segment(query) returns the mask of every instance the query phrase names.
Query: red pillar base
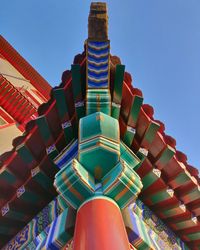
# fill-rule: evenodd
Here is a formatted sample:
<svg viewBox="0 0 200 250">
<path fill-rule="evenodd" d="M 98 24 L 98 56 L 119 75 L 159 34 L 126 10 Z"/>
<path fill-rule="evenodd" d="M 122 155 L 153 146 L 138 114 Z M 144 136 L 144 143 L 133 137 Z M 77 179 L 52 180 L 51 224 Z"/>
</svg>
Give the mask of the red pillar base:
<svg viewBox="0 0 200 250">
<path fill-rule="evenodd" d="M 79 209 L 77 213 L 75 230 L 74 239 L 74 250 L 129 250 L 130 246 L 124 224 L 122 217 L 121 212 L 117 204 L 112 199 L 105 197 L 102 196 L 98 197 L 94 197 L 84 203 Z"/>
</svg>

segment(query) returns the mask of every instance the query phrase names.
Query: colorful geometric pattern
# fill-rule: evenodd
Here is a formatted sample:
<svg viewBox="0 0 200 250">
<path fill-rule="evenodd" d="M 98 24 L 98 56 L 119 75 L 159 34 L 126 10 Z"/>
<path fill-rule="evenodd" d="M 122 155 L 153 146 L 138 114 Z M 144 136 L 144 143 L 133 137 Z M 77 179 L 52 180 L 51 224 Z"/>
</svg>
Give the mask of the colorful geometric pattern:
<svg viewBox="0 0 200 250">
<path fill-rule="evenodd" d="M 31 243 L 26 246 L 22 246 L 25 248 L 23 249 L 30 250 L 37 250 L 44 249 L 45 243 L 48 236 L 49 231 L 51 226 L 51 224 L 49 225 L 34 239 L 33 240 Z"/>
<path fill-rule="evenodd" d="M 103 42 L 93 41 L 88 41 L 87 46 L 87 63 L 88 63 L 87 67 L 88 71 L 87 75 L 88 79 L 88 88 L 107 88 L 109 85 L 109 64 L 110 46 L 110 42 L 108 41 Z"/>
<path fill-rule="evenodd" d="M 41 232 L 42 234 L 37 240 L 41 239 L 41 237 L 43 238 L 44 233 L 42 233 L 48 227 L 52 222 L 66 207 L 66 204 L 64 208 L 63 204 L 62 197 L 59 196 L 56 198 L 51 202 L 37 215 L 36 215 L 34 219 L 29 223 L 3 248 L 4 250 L 8 249 L 12 250 L 19 249 L 25 249 L 26 246 L 32 242 Z"/>
<path fill-rule="evenodd" d="M 95 182 L 93 176 L 75 159 L 74 159 L 58 172 L 55 177 L 54 185 L 56 186 L 57 190 L 62 196 L 66 201 L 67 204 L 75 209 L 77 209 L 81 204 L 83 202 L 94 194 L 95 190 Z"/>
<path fill-rule="evenodd" d="M 116 201 L 120 208 L 124 208 L 126 206 L 132 201 L 136 199 L 142 187 L 142 184 L 139 177 L 133 169 L 139 163 L 139 159 L 122 143 L 121 147 L 123 159 L 120 159 L 120 147 L 119 128 L 118 121 L 110 116 L 100 112 L 97 112 L 80 119 L 79 126 L 79 143 L 78 160 L 74 159 L 59 171 L 56 175 L 54 184 L 59 192 L 69 205 L 76 209 L 78 209 L 83 202 L 91 197 L 99 194 L 103 194 L 111 198 Z"/>
<path fill-rule="evenodd" d="M 105 114 L 100 112 L 96 112 L 81 119 L 79 125 L 79 151 L 78 158 L 79 162 L 83 165 L 85 169 L 97 179 L 99 180 L 114 167 L 119 160 L 120 148 L 119 128 L 117 120 Z"/>
<path fill-rule="evenodd" d="M 91 114 L 97 112 L 102 112 L 109 115 L 111 114 L 111 101 L 110 90 L 108 89 L 88 89 L 87 92 L 87 100 L 86 105 L 87 103 L 86 110 L 87 114 Z"/>
<path fill-rule="evenodd" d="M 102 180 L 103 190 L 104 195 L 105 195 L 111 198 L 116 201 L 120 208 L 122 209 L 127 206 L 130 202 L 136 199 L 142 188 L 142 184 L 138 175 L 129 166 L 125 161 L 121 160 L 108 174 L 104 176 Z"/>
<path fill-rule="evenodd" d="M 122 212 L 130 242 L 138 249 L 160 249 L 175 250 L 188 249 L 186 245 L 156 216 L 154 214 L 151 210 L 147 207 L 138 199 L 133 203 Z"/>
<path fill-rule="evenodd" d="M 87 80 L 87 86 L 86 109 L 86 113 L 89 114 L 99 111 L 111 115 L 111 99 L 109 85 L 110 79 L 110 71 L 109 67 L 110 63 L 109 61 L 110 55 L 110 42 L 108 41 L 98 42 L 100 41 L 87 41 L 87 77 L 86 82 Z"/>
<path fill-rule="evenodd" d="M 70 144 L 63 150 L 62 154 L 58 154 L 60 155 L 54 159 L 54 163 L 58 166 L 59 169 L 61 169 L 69 163 L 72 159 L 77 157 L 78 153 L 78 140 L 76 140 L 74 141 Z"/>
<path fill-rule="evenodd" d="M 74 159 L 56 175 L 55 184 L 54 184 L 57 188 L 58 191 L 66 201 L 68 205 L 76 209 L 86 200 L 91 197 L 96 195 L 103 194 L 111 198 L 116 201 L 120 208 L 123 208 L 132 201 L 135 200 L 142 187 L 140 179 L 136 173 L 129 167 L 125 161 L 120 162 L 109 172 L 102 178 L 102 182 L 98 183 L 98 185 L 95 185 L 95 181 L 93 176 L 75 159 Z"/>
<path fill-rule="evenodd" d="M 65 211 L 56 218 L 51 225 L 50 228 L 45 244 L 45 249 L 52 249 L 57 250 L 62 249 L 68 241 L 72 238 L 74 230 L 75 214 L 71 209 L 65 209 Z"/>
<path fill-rule="evenodd" d="M 59 250 L 63 248 L 66 244 L 66 242 L 68 242 L 72 239 L 74 228 L 75 218 L 75 214 L 72 210 L 67 208 L 57 217 L 55 218 L 53 222 L 49 225 L 30 243 L 26 246 L 24 244 L 23 248 L 28 250 L 43 249 L 50 249 Z"/>
</svg>

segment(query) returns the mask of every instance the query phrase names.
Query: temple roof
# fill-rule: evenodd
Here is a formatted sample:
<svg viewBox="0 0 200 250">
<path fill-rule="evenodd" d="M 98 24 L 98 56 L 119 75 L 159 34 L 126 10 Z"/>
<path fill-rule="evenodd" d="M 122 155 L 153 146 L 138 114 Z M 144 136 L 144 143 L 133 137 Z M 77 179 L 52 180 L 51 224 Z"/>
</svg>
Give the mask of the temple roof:
<svg viewBox="0 0 200 250">
<path fill-rule="evenodd" d="M 86 114 L 87 86 L 88 47 L 80 54 L 75 57 L 71 70 L 63 72 L 60 85 L 52 89 L 50 100 L 38 108 L 38 118 L 28 123 L 24 135 L 14 139 L 12 150 L 0 156 L 1 163 L 0 174 L 0 193 L 3 194 L 0 199 L 1 214 L 0 219 L 0 238 L 1 246 L 17 233 L 33 216 L 52 200 L 57 194 L 53 186 L 54 176 L 59 170 L 55 160 L 60 155 L 74 142 L 78 134 L 78 120 Z M 144 186 L 139 198 L 151 209 L 184 241 L 193 249 L 200 247 L 200 181 L 198 170 L 188 163 L 186 154 L 176 150 L 176 140 L 165 133 L 165 126 L 161 121 L 154 119 L 154 108 L 147 104 L 143 104 L 143 96 L 142 91 L 132 84 L 132 76 L 126 72 L 118 57 L 109 55 L 109 88 L 112 102 L 111 113 L 113 117 L 119 120 L 121 140 L 141 159 L 141 163 L 134 169 L 140 177 Z M 105 5 L 92 5 L 89 20 L 89 40 L 107 40 L 107 18 Z M 95 33 L 96 25 L 101 22 L 101 31 Z M 35 201 L 28 199 L 28 195 L 34 195 Z M 49 184 L 45 187 L 42 182 L 42 178 Z"/>
<path fill-rule="evenodd" d="M 49 100 L 51 87 L 46 81 L 24 58 L 0 35 L 0 139 L 0 150 L 1 154 L 11 149 L 12 149 L 12 140 L 17 136 L 22 134 L 25 129 L 25 125 L 29 120 L 37 117 L 37 110 L 40 104 Z"/>
<path fill-rule="evenodd" d="M 29 80 L 32 85 L 36 87 L 35 88 L 39 90 L 42 95 L 48 100 L 51 87 L 47 81 L 27 62 L 0 34 L 0 57 L 4 58 L 6 60 L 15 68 L 25 77 L 25 79 Z"/>
</svg>

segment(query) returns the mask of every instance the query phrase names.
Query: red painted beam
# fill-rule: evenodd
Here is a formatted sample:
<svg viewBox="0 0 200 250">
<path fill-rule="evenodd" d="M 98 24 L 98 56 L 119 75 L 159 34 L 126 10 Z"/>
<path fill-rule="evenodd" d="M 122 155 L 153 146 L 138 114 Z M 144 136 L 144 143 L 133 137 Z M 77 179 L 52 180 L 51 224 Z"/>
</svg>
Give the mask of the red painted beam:
<svg viewBox="0 0 200 250">
<path fill-rule="evenodd" d="M 197 241 L 192 241 L 191 243 L 187 243 L 191 250 L 199 250 L 200 248 L 200 240 L 195 240 Z"/>
<path fill-rule="evenodd" d="M 188 209 L 193 212 L 194 215 L 195 213 L 195 216 L 200 216 L 200 198 L 192 202 L 187 205 Z"/>
<path fill-rule="evenodd" d="M 185 235 L 194 233 L 199 232 L 200 232 L 200 223 L 198 223 L 198 224 L 192 227 L 186 228 L 187 229 L 177 230 L 177 233 L 180 235 Z"/>
<path fill-rule="evenodd" d="M 138 142 L 140 144 L 143 137 L 145 133 L 145 132 L 149 126 L 151 122 L 151 118 L 147 115 L 143 109 L 144 108 L 141 108 L 138 119 L 136 127 L 136 136 L 135 134 L 136 139 Z"/>
</svg>

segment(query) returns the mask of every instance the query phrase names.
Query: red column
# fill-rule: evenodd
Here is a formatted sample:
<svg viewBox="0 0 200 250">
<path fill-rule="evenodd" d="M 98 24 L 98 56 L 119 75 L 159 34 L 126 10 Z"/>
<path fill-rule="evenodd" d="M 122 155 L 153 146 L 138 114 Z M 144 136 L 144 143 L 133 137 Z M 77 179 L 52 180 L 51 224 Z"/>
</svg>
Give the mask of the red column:
<svg viewBox="0 0 200 250">
<path fill-rule="evenodd" d="M 84 203 L 79 209 L 77 213 L 75 229 L 74 238 L 74 250 L 129 250 L 130 246 L 124 224 L 122 217 L 121 212 L 117 204 L 112 199 L 105 197 L 94 197 Z"/>
</svg>

